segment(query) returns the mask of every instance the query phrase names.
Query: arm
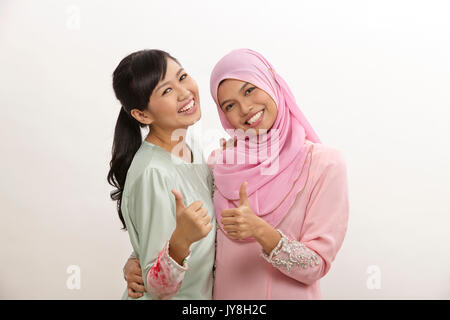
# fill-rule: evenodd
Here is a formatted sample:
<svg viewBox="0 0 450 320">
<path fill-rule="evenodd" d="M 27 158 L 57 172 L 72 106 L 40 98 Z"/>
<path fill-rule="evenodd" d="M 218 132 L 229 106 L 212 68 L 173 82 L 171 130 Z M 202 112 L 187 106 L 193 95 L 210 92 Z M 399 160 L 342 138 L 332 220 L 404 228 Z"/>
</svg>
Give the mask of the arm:
<svg viewBox="0 0 450 320">
<path fill-rule="evenodd" d="M 188 268 L 186 262 L 188 258 L 184 258 L 183 265 L 178 264 L 169 254 L 169 243 L 168 241 L 159 254 L 155 262 L 148 271 L 147 282 L 148 294 L 156 299 L 169 299 L 175 295 L 176 295 L 180 287 L 184 278 L 185 272 Z"/>
<path fill-rule="evenodd" d="M 175 209 L 173 198 L 165 179 L 156 169 L 147 170 L 136 180 L 131 189 L 127 201 L 129 215 L 124 215 L 131 241 L 140 261 L 143 282 L 147 292 L 153 299 L 168 299 L 176 295 L 184 277 L 187 265 L 180 265 L 169 256 L 169 241 L 176 226 Z"/>
<path fill-rule="evenodd" d="M 144 173 L 133 186 L 130 195 L 134 201 L 128 201 L 130 216 L 129 221 L 125 218 L 130 237 L 134 247 L 139 256 L 145 286 L 148 293 L 153 299 L 169 299 L 177 294 L 188 268 L 187 261 L 190 255 L 190 249 L 191 244 L 205 237 L 212 229 L 211 221 L 206 208 L 203 208 L 201 201 L 195 201 L 186 208 L 182 194 L 175 190 L 169 188 L 165 179 L 156 169 Z"/>
<path fill-rule="evenodd" d="M 281 237 L 275 248 L 268 254 L 264 250 L 261 254 L 263 258 L 284 274 L 308 286 L 327 274 L 335 257 L 343 242 L 347 227 L 349 209 L 346 166 L 342 157 L 339 153 L 335 161 L 325 168 L 313 189 L 307 206 L 305 219 L 300 237 L 300 240 L 285 236 L 281 230 L 277 230 Z"/>
<path fill-rule="evenodd" d="M 128 259 L 125 264 L 123 268 L 123 273 L 125 281 L 127 282 L 128 296 L 132 298 L 138 298 L 142 297 L 145 291 L 146 291 L 144 285 L 142 277 L 142 272 L 139 261 L 136 257 L 135 253 L 133 252 Z"/>
<path fill-rule="evenodd" d="M 159 253 L 156 261 L 150 269 L 148 283 L 152 284 L 148 286 L 153 289 L 149 294 L 156 299 L 159 296 L 162 300 L 165 296 L 169 297 L 176 293 L 183 279 L 183 275 L 185 271 L 182 267 L 187 268 L 187 255 L 181 252 L 182 268 L 172 255 L 171 257 L 168 248 L 170 243 L 167 243 L 163 250 Z M 139 260 L 134 252 L 132 252 L 123 269 L 124 277 L 127 283 L 129 297 L 135 298 L 139 298 L 143 296 L 143 292 L 146 292 L 144 284 Z M 168 281 L 161 281 L 163 274 L 165 279 L 172 277 L 175 278 Z M 167 283 L 171 283 L 174 285 L 168 285 L 173 288 L 168 291 Z"/>
</svg>

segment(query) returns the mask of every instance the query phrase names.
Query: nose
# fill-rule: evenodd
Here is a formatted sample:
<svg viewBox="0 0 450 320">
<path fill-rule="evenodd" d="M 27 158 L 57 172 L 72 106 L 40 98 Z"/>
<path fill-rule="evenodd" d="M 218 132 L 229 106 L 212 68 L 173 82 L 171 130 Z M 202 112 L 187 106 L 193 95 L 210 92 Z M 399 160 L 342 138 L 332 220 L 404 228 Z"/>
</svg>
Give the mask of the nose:
<svg viewBox="0 0 450 320">
<path fill-rule="evenodd" d="M 241 112 L 244 116 L 248 114 L 249 114 L 249 112 L 253 109 L 253 105 L 245 104 L 241 104 Z"/>
<path fill-rule="evenodd" d="M 183 86 L 181 84 L 178 89 L 178 99 L 179 101 L 183 101 L 188 98 L 191 94 L 189 90 Z"/>
</svg>

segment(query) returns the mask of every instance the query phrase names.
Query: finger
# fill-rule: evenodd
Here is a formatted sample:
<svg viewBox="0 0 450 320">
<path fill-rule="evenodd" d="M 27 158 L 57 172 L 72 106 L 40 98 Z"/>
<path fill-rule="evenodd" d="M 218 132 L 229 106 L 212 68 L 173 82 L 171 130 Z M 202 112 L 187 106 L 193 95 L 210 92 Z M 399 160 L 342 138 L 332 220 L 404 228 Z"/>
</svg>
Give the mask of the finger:
<svg viewBox="0 0 450 320">
<path fill-rule="evenodd" d="M 196 201 L 190 204 L 188 208 L 194 211 L 194 212 L 200 210 L 203 206 L 203 205 L 202 201 L 198 200 L 199 201 Z"/>
<path fill-rule="evenodd" d="M 138 285 L 137 283 L 133 282 L 131 284 L 130 282 L 129 288 L 131 288 L 134 292 L 141 293 L 145 291 L 145 287 L 142 285 Z"/>
<path fill-rule="evenodd" d="M 197 211 L 196 212 L 199 218 L 205 218 L 203 217 L 208 216 L 208 210 L 206 208 L 202 208 Z"/>
<path fill-rule="evenodd" d="M 130 274 L 129 281 L 130 282 L 135 282 L 141 285 L 145 284 L 143 283 L 142 274 L 140 273 L 136 273 L 131 275 Z"/>
<path fill-rule="evenodd" d="M 232 217 L 236 215 L 237 213 L 236 209 L 232 208 L 233 209 L 225 209 L 221 212 L 221 216 L 224 217 Z"/>
<path fill-rule="evenodd" d="M 248 205 L 249 203 L 247 194 L 246 190 L 247 184 L 247 182 L 243 182 L 241 185 L 239 193 L 240 197 L 240 205 Z"/>
<path fill-rule="evenodd" d="M 239 239 L 238 232 L 234 231 L 230 231 L 232 232 L 227 232 L 228 236 L 232 239 L 234 240 L 238 240 Z"/>
<path fill-rule="evenodd" d="M 234 217 L 230 217 L 228 218 L 229 217 L 221 219 L 221 223 L 224 225 L 232 225 L 237 224 L 236 218 Z"/>
<path fill-rule="evenodd" d="M 224 225 L 224 227 L 223 227 L 225 231 L 230 232 L 235 232 L 239 231 L 239 230 L 238 226 L 234 225 Z"/>
<path fill-rule="evenodd" d="M 177 190 L 173 189 L 171 191 L 174 196 L 175 196 L 176 206 L 177 209 L 184 209 L 185 207 L 185 206 L 182 194 Z"/>
<path fill-rule="evenodd" d="M 205 211 L 201 211 L 199 214 L 199 218 L 202 219 L 209 218 L 209 215 L 207 210 L 205 208 Z"/>
<path fill-rule="evenodd" d="M 201 230 L 202 230 L 203 237 L 205 237 L 209 234 L 212 229 L 212 224 L 210 223 L 206 224 L 208 225 L 203 225 Z"/>
<path fill-rule="evenodd" d="M 207 217 L 202 218 L 201 222 L 205 225 L 207 225 L 211 222 L 211 218 L 209 216 L 205 216 Z"/>
<path fill-rule="evenodd" d="M 137 298 L 136 295 L 138 294 L 134 293 L 134 291 L 130 288 L 128 288 L 128 296 L 132 298 Z"/>
<path fill-rule="evenodd" d="M 242 240 L 247 238 L 248 236 L 242 231 L 230 231 L 231 233 L 232 234 L 228 236 L 234 240 Z"/>
<path fill-rule="evenodd" d="M 130 288 L 128 288 L 128 296 L 132 298 L 139 298 L 143 296 L 143 293 L 139 293 L 135 292 Z"/>
</svg>

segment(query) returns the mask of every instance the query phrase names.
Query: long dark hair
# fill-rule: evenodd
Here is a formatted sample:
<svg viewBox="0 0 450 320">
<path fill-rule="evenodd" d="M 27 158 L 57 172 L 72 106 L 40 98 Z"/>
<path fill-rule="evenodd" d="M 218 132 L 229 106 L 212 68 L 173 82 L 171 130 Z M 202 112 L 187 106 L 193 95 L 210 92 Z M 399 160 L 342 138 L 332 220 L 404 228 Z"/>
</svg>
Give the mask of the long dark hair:
<svg viewBox="0 0 450 320">
<path fill-rule="evenodd" d="M 149 99 L 158 82 L 164 78 L 167 70 L 167 59 L 170 58 L 179 64 L 179 62 L 168 53 L 163 51 L 155 50 L 143 50 L 132 53 L 124 58 L 115 69 L 113 73 L 113 87 L 116 98 L 121 102 L 121 107 L 115 127 L 112 149 L 112 157 L 110 163 L 110 168 L 107 178 L 108 183 L 117 188 L 110 193 L 111 200 L 117 201 L 117 209 L 119 217 L 123 225 L 123 230 L 127 230 L 121 209 L 121 203 L 127 172 L 135 154 L 141 145 L 142 141 L 141 127 L 147 126 L 139 122 L 130 113 L 132 109 L 146 110 Z"/>
</svg>

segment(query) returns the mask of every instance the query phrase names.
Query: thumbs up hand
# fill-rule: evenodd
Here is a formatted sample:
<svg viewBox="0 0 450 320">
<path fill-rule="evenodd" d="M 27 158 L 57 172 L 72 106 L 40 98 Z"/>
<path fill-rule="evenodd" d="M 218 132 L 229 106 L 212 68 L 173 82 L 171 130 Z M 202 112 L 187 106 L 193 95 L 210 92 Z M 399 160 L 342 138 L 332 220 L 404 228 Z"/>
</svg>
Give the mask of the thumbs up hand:
<svg viewBox="0 0 450 320">
<path fill-rule="evenodd" d="M 212 229 L 211 219 L 206 208 L 202 208 L 202 201 L 196 201 L 187 207 L 185 207 L 182 194 L 176 190 L 172 190 L 172 194 L 175 196 L 176 206 L 176 228 L 174 232 L 178 237 L 179 239 L 183 239 L 185 243 L 189 246 L 193 243 L 200 240 L 206 236 Z"/>
<path fill-rule="evenodd" d="M 221 212 L 223 228 L 227 233 L 230 238 L 239 240 L 251 237 L 256 237 L 261 229 L 261 228 L 265 226 L 265 221 L 256 215 L 251 208 L 249 202 L 246 190 L 247 182 L 243 182 L 240 188 L 240 203 L 239 207 L 226 209 Z"/>
</svg>

